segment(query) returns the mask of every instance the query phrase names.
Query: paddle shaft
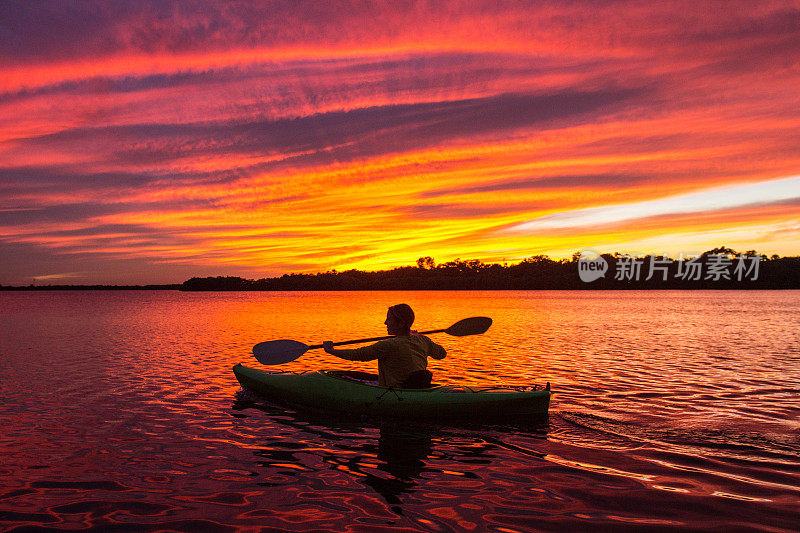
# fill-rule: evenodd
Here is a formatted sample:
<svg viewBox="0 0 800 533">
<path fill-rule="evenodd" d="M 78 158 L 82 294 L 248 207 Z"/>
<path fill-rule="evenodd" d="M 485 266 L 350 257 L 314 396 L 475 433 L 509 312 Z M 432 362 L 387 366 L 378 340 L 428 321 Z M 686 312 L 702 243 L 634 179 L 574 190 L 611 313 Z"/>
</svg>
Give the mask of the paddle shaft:
<svg viewBox="0 0 800 533">
<path fill-rule="evenodd" d="M 354 340 L 336 342 L 332 343 L 333 346 L 337 346 L 362 343 L 373 342 L 384 340 L 396 337 L 395 335 L 389 336 L 377 337 Z M 431 334 L 448 331 L 446 327 L 445 329 L 441 329 L 433 330 L 422 332 L 418 332 L 418 334 Z M 308 350 L 314 349 L 318 349 L 323 348 L 322 344 L 308 346 Z"/>
</svg>

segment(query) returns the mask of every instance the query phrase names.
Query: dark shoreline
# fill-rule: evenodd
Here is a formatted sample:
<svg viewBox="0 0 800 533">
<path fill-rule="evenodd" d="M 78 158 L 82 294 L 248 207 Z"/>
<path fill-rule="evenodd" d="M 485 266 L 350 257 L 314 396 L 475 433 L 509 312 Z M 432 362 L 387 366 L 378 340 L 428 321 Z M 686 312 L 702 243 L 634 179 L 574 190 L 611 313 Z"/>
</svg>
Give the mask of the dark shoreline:
<svg viewBox="0 0 800 533">
<path fill-rule="evenodd" d="M 576 264 L 560 264 L 555 268 L 533 265 L 514 270 L 507 268 L 468 271 L 422 270 L 409 267 L 390 271 L 368 272 L 353 271 L 312 274 L 294 274 L 256 280 L 234 277 L 221 277 L 193 278 L 181 284 L 139 285 L 68 285 L 0 286 L 0 291 L 139 290 L 168 290 L 188 292 L 233 292 L 392 291 L 464 291 L 487 290 L 495 291 L 524 290 L 571 290 L 575 291 L 632 290 L 800 290 L 800 258 L 787 258 L 763 263 L 758 279 L 709 279 L 687 280 L 669 278 L 665 281 L 661 279 L 617 280 L 612 270 L 606 277 L 589 282 L 580 281 Z"/>
<path fill-rule="evenodd" d="M 373 291 L 504 290 L 800 290 L 800 257 L 782 257 L 742 256 L 742 265 L 732 249 L 720 248 L 705 253 L 694 261 L 674 261 L 667 258 L 647 256 L 636 260 L 641 262 L 635 276 L 629 271 L 630 259 L 622 255 L 602 254 L 598 260 L 604 263 L 605 274 L 590 281 L 582 281 L 581 276 L 587 274 L 586 263 L 575 256 L 570 260 L 553 260 L 546 256 L 534 256 L 514 265 L 486 264 L 476 260 L 457 260 L 436 266 L 431 258 L 420 258 L 416 266 L 398 267 L 390 270 L 374 271 L 349 270 L 341 272 L 335 270 L 313 274 L 287 274 L 277 277 L 254 280 L 233 276 L 195 277 L 178 284 L 117 285 L 56 285 L 0 286 L 0 291 L 73 290 L 164 290 L 229 292 L 234 291 Z M 696 276 L 685 275 L 690 266 L 698 267 Z M 719 275 L 720 261 L 725 261 L 724 275 Z M 745 263 L 756 270 L 744 271 Z"/>
</svg>

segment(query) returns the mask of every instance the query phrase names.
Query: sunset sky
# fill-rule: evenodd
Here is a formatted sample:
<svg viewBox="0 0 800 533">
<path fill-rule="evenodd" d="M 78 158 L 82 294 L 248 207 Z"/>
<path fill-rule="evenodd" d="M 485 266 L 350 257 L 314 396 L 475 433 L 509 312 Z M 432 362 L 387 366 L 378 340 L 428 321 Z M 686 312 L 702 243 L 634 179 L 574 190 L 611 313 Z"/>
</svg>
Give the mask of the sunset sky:
<svg viewBox="0 0 800 533">
<path fill-rule="evenodd" d="M 693 254 L 721 245 L 783 255 L 800 255 L 800 1 L 548 2 L 198 2 L 194 1 L 60 2 L 22 0 L 0 2 L 0 284 L 178 283 L 192 276 L 231 275 L 258 278 L 290 272 L 392 268 L 429 255 L 440 263 L 457 258 L 512 263 L 537 253 L 566 258 L 576 251 Z"/>
</svg>

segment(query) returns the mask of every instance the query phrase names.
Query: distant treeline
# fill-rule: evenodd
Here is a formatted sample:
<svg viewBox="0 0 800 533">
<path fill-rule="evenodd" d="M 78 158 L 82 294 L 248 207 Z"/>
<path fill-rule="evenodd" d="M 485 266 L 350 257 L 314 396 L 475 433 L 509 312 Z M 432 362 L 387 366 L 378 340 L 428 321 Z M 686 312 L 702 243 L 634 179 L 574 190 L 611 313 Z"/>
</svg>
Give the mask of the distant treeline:
<svg viewBox="0 0 800 533">
<path fill-rule="evenodd" d="M 487 264 L 477 260 L 456 260 L 437 265 L 431 257 L 419 257 L 416 266 L 400 267 L 385 271 L 335 270 L 313 274 L 287 274 L 277 277 L 254 280 L 237 277 L 190 278 L 179 287 L 185 291 L 263 291 L 398 290 L 522 290 L 545 289 L 601 289 L 609 290 L 632 289 L 800 289 L 800 257 L 760 256 L 753 250 L 740 254 L 729 248 L 720 247 L 706 252 L 691 261 L 677 261 L 661 256 L 630 257 L 620 254 L 601 254 L 607 266 L 604 276 L 590 282 L 582 281 L 579 271 L 582 262 L 579 251 L 571 259 L 554 260 L 545 255 L 532 256 L 516 264 Z"/>
</svg>

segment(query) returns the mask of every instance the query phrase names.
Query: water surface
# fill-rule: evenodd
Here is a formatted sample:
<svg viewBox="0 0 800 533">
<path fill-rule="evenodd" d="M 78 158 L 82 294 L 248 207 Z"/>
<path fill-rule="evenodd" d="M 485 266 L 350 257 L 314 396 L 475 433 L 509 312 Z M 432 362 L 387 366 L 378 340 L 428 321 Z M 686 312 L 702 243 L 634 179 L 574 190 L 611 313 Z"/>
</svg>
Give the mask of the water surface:
<svg viewBox="0 0 800 533">
<path fill-rule="evenodd" d="M 798 291 L 520 292 L 192 293 L 158 291 L 0 292 L 0 529 L 147 530 L 347 530 L 490 531 L 671 529 L 792 531 L 800 528 L 800 347 Z M 257 366 L 249 352 L 255 342 L 287 337 L 309 343 L 382 335 L 386 306 L 401 302 L 414 306 L 420 330 L 444 327 L 466 316 L 489 315 L 495 323 L 483 337 L 435 337 L 449 350 L 447 359 L 430 363 L 438 383 L 523 385 L 551 381 L 554 393 L 548 422 L 498 426 L 486 420 L 465 426 L 360 419 L 287 410 L 241 390 L 230 369 L 237 361 Z M 375 363 L 350 363 L 316 350 L 283 367 L 287 369 L 350 368 L 374 372 Z"/>
</svg>

